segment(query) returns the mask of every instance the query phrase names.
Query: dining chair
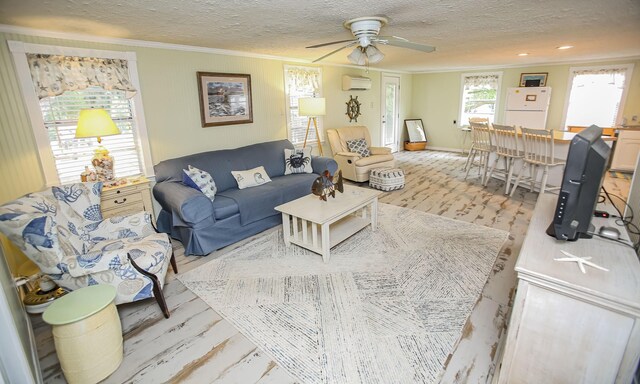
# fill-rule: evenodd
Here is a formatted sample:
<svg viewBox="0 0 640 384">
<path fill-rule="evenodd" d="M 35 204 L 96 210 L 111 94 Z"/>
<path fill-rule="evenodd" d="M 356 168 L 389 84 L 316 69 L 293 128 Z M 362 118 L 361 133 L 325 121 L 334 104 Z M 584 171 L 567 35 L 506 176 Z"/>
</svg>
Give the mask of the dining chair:
<svg viewBox="0 0 640 384">
<path fill-rule="evenodd" d="M 494 149 L 491 138 L 491 129 L 488 122 L 474 122 L 470 120 L 472 143 L 466 166 L 465 181 L 468 176 L 471 169 L 474 165 L 478 166 L 479 174 L 481 177 L 481 184 L 484 185 L 488 169 L 489 155 Z M 478 161 L 476 163 L 476 157 L 478 157 Z"/>
<path fill-rule="evenodd" d="M 466 134 L 472 133 L 471 125 L 472 123 L 489 124 L 489 118 L 470 117 L 468 126 L 463 126 L 461 130 L 465 135 L 463 141 L 462 148 L 462 152 L 464 155 L 464 145 L 466 141 Z M 466 170 L 469 164 L 471 157 L 471 152 L 473 148 L 473 135 L 472 137 L 471 146 L 470 146 L 464 168 Z"/>
<path fill-rule="evenodd" d="M 566 161 L 555 158 L 554 147 L 554 137 L 553 130 L 532 129 L 528 128 L 521 128 L 524 147 L 524 154 L 522 166 L 509 196 L 513 196 L 522 178 L 525 168 L 529 170 L 529 177 L 523 180 L 530 182 L 530 191 L 533 191 L 537 178 L 537 173 L 539 166 L 544 168 L 539 190 L 541 194 L 548 190 L 552 190 L 559 189 L 559 186 L 549 188 L 546 184 L 550 167 L 564 166 Z"/>
<path fill-rule="evenodd" d="M 485 181 L 485 187 L 495 171 L 503 173 L 505 178 L 505 195 L 509 194 L 510 187 L 516 160 L 524 158 L 524 155 L 515 126 L 510 126 L 493 124 L 491 132 L 493 140 L 495 158 L 490 169 L 489 174 Z M 495 169 L 500 159 L 504 162 L 504 169 Z"/>
</svg>

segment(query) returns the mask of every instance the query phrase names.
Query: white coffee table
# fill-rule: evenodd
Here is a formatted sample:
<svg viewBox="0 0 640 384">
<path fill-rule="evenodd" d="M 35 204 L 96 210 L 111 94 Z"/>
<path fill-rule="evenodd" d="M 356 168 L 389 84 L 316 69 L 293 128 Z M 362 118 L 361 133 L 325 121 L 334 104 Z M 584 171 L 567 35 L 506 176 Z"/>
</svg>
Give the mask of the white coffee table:
<svg viewBox="0 0 640 384">
<path fill-rule="evenodd" d="M 292 243 L 322 255 L 324 262 L 328 262 L 330 258 L 330 248 L 338 244 L 370 224 L 374 232 L 377 225 L 377 211 L 378 197 L 381 192 L 376 190 L 345 185 L 344 193 L 336 192 L 335 199 L 329 196 L 326 201 L 321 201 L 319 197 L 311 194 L 284 204 L 274 208 L 282 213 L 284 242 L 288 247 Z"/>
</svg>

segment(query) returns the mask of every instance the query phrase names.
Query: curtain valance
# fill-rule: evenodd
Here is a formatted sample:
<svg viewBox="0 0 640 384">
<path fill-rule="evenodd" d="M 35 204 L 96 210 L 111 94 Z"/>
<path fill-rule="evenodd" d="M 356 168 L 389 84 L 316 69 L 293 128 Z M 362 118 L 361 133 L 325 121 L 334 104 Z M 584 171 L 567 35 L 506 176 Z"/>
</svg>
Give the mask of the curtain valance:
<svg viewBox="0 0 640 384">
<path fill-rule="evenodd" d="M 26 54 L 32 78 L 36 88 L 36 93 L 39 99 L 50 96 L 57 96 L 67 91 L 81 90 L 93 86 L 99 86 L 106 90 L 124 90 L 127 98 L 133 97 L 136 91 L 129 79 L 128 60 L 41 54 Z"/>
<path fill-rule="evenodd" d="M 297 67 L 298 68 L 287 68 L 287 75 L 289 79 L 289 86 L 294 88 L 300 92 L 318 93 L 320 89 L 320 70 L 313 68 L 306 69 Z"/>
<path fill-rule="evenodd" d="M 464 84 L 471 86 L 488 86 L 493 88 L 497 88 L 498 84 L 499 76 L 497 75 L 470 75 L 464 77 Z"/>
</svg>

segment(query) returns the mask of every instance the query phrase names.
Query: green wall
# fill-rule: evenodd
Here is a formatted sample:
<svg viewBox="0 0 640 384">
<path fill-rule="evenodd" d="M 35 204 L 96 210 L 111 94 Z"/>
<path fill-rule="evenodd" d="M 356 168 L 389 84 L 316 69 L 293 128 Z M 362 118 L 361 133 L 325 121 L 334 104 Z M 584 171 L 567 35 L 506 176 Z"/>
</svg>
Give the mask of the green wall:
<svg viewBox="0 0 640 384">
<path fill-rule="evenodd" d="M 430 147 L 460 149 L 463 141 L 462 133 L 459 128 L 460 124 L 454 126 L 453 121 L 459 119 L 461 91 L 461 79 L 463 73 L 486 72 L 502 72 L 502 80 L 500 96 L 498 101 L 497 122 L 503 121 L 507 88 L 518 86 L 521 73 L 549 72 L 547 86 L 552 87 L 552 93 L 547 122 L 547 129 L 561 129 L 568 84 L 569 72 L 570 67 L 634 63 L 634 68 L 627 97 L 625 102 L 624 115 L 630 123 L 632 115 L 640 115 L 640 60 L 618 60 L 607 62 L 570 64 L 496 69 L 487 70 L 413 74 L 412 103 L 412 111 L 416 118 L 422 118 L 427 132 Z M 465 145 L 469 144 L 468 138 Z"/>
<path fill-rule="evenodd" d="M 178 50 L 140 47 L 59 39 L 45 37 L 0 33 L 0 180 L 4 181 L 0 189 L 0 203 L 8 201 L 27 193 L 44 188 L 45 184 L 39 162 L 33 133 L 17 80 L 13 62 L 6 40 L 16 40 L 30 43 L 107 50 L 136 52 L 139 77 L 153 163 L 166 159 L 198 152 L 226 148 L 232 148 L 259 142 L 287 138 L 283 70 L 285 64 L 300 65 L 283 61 Z M 323 66 L 323 89 L 327 104 L 327 115 L 323 119 L 324 127 L 329 128 L 355 124 L 369 126 L 374 144 L 380 142 L 380 72 L 343 67 Z M 247 124 L 201 128 L 196 75 L 197 71 L 237 73 L 251 74 L 254 122 Z M 371 77 L 373 89 L 366 91 L 341 91 L 342 74 Z M 346 113 L 346 102 L 350 95 L 357 95 L 362 104 L 362 114 L 357 123 L 349 123 Z M 401 121 L 411 109 L 411 75 L 401 75 L 403 86 L 401 97 L 402 107 Z M 325 145 L 325 155 L 331 152 Z"/>
</svg>

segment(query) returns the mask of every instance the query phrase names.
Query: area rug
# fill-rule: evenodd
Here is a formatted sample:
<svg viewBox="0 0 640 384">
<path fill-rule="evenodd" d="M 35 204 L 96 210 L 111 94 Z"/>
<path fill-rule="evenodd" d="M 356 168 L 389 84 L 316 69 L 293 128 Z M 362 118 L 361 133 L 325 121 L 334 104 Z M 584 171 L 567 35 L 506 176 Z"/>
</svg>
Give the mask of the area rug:
<svg viewBox="0 0 640 384">
<path fill-rule="evenodd" d="M 269 231 L 221 257 L 177 277 L 190 289 L 285 369 L 303 383 L 432 383 L 438 381 L 448 356 L 457 344 L 463 327 L 486 282 L 498 253 L 507 237 L 506 232 L 386 204 L 379 204 L 379 225 L 375 232 L 367 227 L 331 250 L 331 262 L 324 264 L 321 256 L 293 245 L 286 247 L 282 239 L 281 229 Z"/>
</svg>

